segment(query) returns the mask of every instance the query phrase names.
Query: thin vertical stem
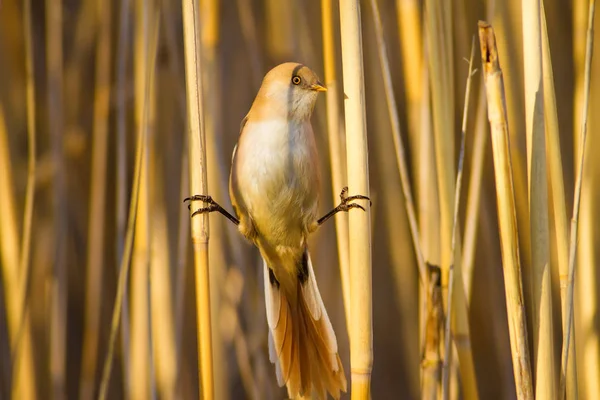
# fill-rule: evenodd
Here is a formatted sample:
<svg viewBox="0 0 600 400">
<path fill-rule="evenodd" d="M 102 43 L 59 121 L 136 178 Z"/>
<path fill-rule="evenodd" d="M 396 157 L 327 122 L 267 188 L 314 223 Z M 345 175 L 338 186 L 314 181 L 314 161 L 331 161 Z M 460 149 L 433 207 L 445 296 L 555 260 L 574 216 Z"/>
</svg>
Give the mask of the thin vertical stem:
<svg viewBox="0 0 600 400">
<path fill-rule="evenodd" d="M 332 184 L 333 204 L 337 204 L 339 192 L 344 185 L 344 178 L 345 170 L 344 166 L 345 158 L 343 152 L 344 148 L 341 133 L 338 94 L 338 83 L 336 73 L 336 60 L 334 34 L 334 21 L 332 9 L 333 0 L 322 0 L 321 5 L 323 36 L 323 49 L 325 81 L 328 90 L 326 94 L 327 110 L 327 122 L 332 178 Z M 348 332 L 351 331 L 350 291 L 349 258 L 348 217 L 339 212 L 335 217 L 336 233 L 343 300 Z"/>
<path fill-rule="evenodd" d="M 526 324 L 526 318 L 520 265 L 515 200 L 515 194 L 513 182 L 508 129 L 502 72 L 500 67 L 494 32 L 491 26 L 485 22 L 479 21 L 479 36 L 488 107 L 488 118 L 490 123 L 491 131 L 499 224 L 508 318 L 513 369 L 518 400 L 533 399 L 533 392 Z"/>
<path fill-rule="evenodd" d="M 590 0 L 589 4 L 588 21 L 588 28 L 586 42 L 586 52 L 584 82 L 584 94 L 581 121 L 582 121 L 580 134 L 579 161 L 576 180 L 573 209 L 573 214 L 571 222 L 569 257 L 568 285 L 567 292 L 567 314 L 566 333 L 563 339 L 562 347 L 560 389 L 559 395 L 562 400 L 566 389 L 566 380 L 569 352 L 569 344 L 573 325 L 573 303 L 575 263 L 577 248 L 578 225 L 582 183 L 585 154 L 585 147 L 587 136 L 587 120 L 589 105 L 591 73 L 591 68 L 593 52 L 593 29 L 596 0 Z"/>
<path fill-rule="evenodd" d="M 345 112 L 347 147 L 347 160 L 352 160 L 347 166 L 349 189 L 350 194 L 369 195 L 368 159 L 365 102 L 362 38 L 359 0 L 342 0 L 340 4 L 340 11 L 343 71 L 345 100 Z M 350 245 L 350 283 L 351 293 L 352 327 L 350 336 L 351 352 L 352 398 L 356 400 L 367 400 L 370 395 L 371 372 L 373 363 L 372 344 L 372 309 L 371 236 L 370 210 L 367 203 L 366 212 L 349 212 Z"/>
<path fill-rule="evenodd" d="M 184 36 L 186 84 L 188 119 L 190 184 L 191 193 L 207 194 L 206 143 L 203 121 L 202 78 L 199 4 L 198 0 L 182 0 L 182 5 Z M 202 398 L 209 400 L 214 398 L 211 321 L 209 274 L 208 263 L 208 249 L 209 235 L 208 214 L 203 214 L 191 219 L 191 233 L 193 246 L 196 284 L 196 302 L 198 343 L 199 379 Z"/>
<path fill-rule="evenodd" d="M 461 132 L 461 140 L 456 183 L 454 203 L 452 238 L 452 253 L 454 258 L 458 228 L 458 218 L 463 172 L 465 148 L 465 141 L 468 117 L 469 102 L 472 77 L 474 75 L 473 62 L 475 47 L 473 38 L 469 65 L 468 76 L 466 84 Z M 443 364 L 442 375 L 442 398 L 445 400 L 449 399 L 449 375 L 452 350 L 450 345 L 451 341 L 451 333 L 452 297 L 454 285 L 454 263 L 458 261 L 454 260 L 450 265 L 449 278 L 449 287 L 447 307 L 445 327 L 445 337 L 444 352 L 445 356 Z"/>
<path fill-rule="evenodd" d="M 526 126 L 527 160 L 528 167 L 529 209 L 532 263 L 533 325 L 533 337 L 535 368 L 536 398 L 555 398 L 554 357 L 553 335 L 549 240 L 548 201 L 544 108 L 544 90 L 542 69 L 540 0 L 527 0 L 522 2 L 523 41 Z"/>
<path fill-rule="evenodd" d="M 122 0 L 119 12 L 119 39 L 117 43 L 115 72 L 116 78 L 115 94 L 116 98 L 116 178 L 115 188 L 116 216 L 116 232 L 115 236 L 116 260 L 115 265 L 120 265 L 124 255 L 125 237 L 127 225 L 127 116 L 126 96 L 128 55 L 129 51 L 130 23 L 130 16 L 131 0 Z M 121 314 L 121 350 L 124 392 L 129 393 L 131 381 L 129 377 L 129 305 L 128 297 L 124 296 Z M 121 274 L 119 269 L 116 274 Z"/>
</svg>

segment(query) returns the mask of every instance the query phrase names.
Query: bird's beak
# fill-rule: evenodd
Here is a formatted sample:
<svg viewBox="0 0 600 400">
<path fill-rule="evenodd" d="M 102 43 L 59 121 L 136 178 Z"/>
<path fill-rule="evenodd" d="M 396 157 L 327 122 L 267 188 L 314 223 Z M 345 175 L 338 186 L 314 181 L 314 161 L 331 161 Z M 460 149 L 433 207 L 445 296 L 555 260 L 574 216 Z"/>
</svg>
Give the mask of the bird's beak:
<svg viewBox="0 0 600 400">
<path fill-rule="evenodd" d="M 327 89 L 323 84 L 318 81 L 316 83 L 311 85 L 310 88 L 311 89 L 318 92 L 323 92 L 327 91 Z"/>
</svg>

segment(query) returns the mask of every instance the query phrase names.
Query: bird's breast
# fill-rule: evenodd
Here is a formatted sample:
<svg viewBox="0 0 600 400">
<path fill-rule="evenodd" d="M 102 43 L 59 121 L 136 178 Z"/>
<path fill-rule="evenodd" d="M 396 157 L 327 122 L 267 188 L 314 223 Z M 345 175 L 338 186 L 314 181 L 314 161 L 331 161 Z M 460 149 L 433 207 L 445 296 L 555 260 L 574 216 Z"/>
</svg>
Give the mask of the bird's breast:
<svg viewBox="0 0 600 400">
<path fill-rule="evenodd" d="M 309 122 L 297 123 L 279 119 L 258 122 L 248 121 L 244 128 L 239 141 L 233 166 L 237 188 L 247 210 L 261 232 L 271 230 L 274 236 L 285 235 L 287 231 L 301 229 L 315 217 L 318 198 L 318 160 L 313 132 Z"/>
</svg>

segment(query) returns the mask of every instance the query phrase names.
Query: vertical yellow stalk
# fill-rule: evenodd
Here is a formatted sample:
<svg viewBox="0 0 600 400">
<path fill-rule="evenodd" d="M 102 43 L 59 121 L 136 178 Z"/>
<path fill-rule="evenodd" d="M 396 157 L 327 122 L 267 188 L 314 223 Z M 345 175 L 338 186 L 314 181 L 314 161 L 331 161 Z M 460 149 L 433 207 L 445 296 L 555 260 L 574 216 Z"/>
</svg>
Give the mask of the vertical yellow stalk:
<svg viewBox="0 0 600 400">
<path fill-rule="evenodd" d="M 196 194 L 207 194 L 206 150 L 203 120 L 202 81 L 199 9 L 199 0 L 182 0 L 182 6 L 184 33 L 185 64 L 189 138 L 190 192 Z M 196 282 L 196 302 L 198 343 L 199 377 L 202 398 L 209 400 L 214 399 L 214 388 L 212 368 L 212 346 L 208 251 L 209 233 L 208 214 L 202 214 L 193 218 L 191 222 L 191 233 L 193 246 Z"/>
<path fill-rule="evenodd" d="M 574 197 L 573 212 L 571 223 L 569 257 L 568 282 L 567 292 L 566 331 L 562 346 L 561 359 L 561 367 L 560 390 L 559 394 L 562 398 L 567 385 L 568 362 L 573 323 L 573 301 L 574 283 L 575 263 L 577 251 L 578 225 L 582 192 L 582 181 L 584 177 L 584 167 L 587 133 L 587 126 L 590 92 L 591 70 L 593 50 L 593 29 L 596 0 L 590 0 L 588 14 L 588 23 L 586 43 L 586 51 L 584 81 L 584 89 L 581 113 L 581 125 L 578 154 L 579 154 Z M 589 365 L 592 370 L 587 373 L 598 373 L 598 365 Z M 588 384 L 597 385 L 597 380 L 588 375 L 593 380 Z"/>
<path fill-rule="evenodd" d="M 575 231 L 571 219 L 571 247 L 574 235 L 578 238 L 577 247 L 577 277 L 571 275 L 571 257 L 569 261 L 569 276 L 567 298 L 570 298 L 569 292 L 574 284 L 572 279 L 577 278 L 577 321 L 578 333 L 577 340 L 580 357 L 578 357 L 579 387 L 582 398 L 594 397 L 600 390 L 600 381 L 598 377 L 600 369 L 600 332 L 594 328 L 599 310 L 598 299 L 600 295 L 600 288 L 598 284 L 597 227 L 598 210 L 597 205 L 597 162 L 589 152 L 580 176 L 582 183 L 580 198 L 580 215 Z M 582 149 L 582 129 L 587 122 L 588 110 L 584 103 L 590 89 L 588 70 L 591 66 L 592 39 L 598 39 L 599 30 L 593 31 L 593 23 L 595 2 L 590 0 L 574 0 L 573 5 L 574 19 L 573 24 L 574 92 L 573 96 L 574 110 L 573 118 L 574 124 L 574 150 L 575 172 L 581 168 L 581 160 L 584 156 Z M 591 135 L 587 152 L 595 148 L 595 136 Z M 561 372 L 565 361 L 565 350 L 564 345 L 562 349 Z M 596 118 L 591 114 L 590 119 L 593 125 Z M 566 307 L 571 308 L 569 299 Z M 593 65 L 598 66 L 598 58 Z M 592 70 L 598 71 L 597 67 Z"/>
<path fill-rule="evenodd" d="M 414 146 L 413 153 L 418 155 L 420 128 L 420 112 L 423 93 L 423 54 L 421 19 L 419 7 L 419 2 L 415 0 L 396 0 L 396 5 L 397 17 L 401 47 L 406 95 L 408 126 L 410 141 Z M 418 170 L 418 163 L 416 156 L 412 167 Z"/>
<path fill-rule="evenodd" d="M 12 214 L 10 204 L 3 204 L 2 209 L 7 211 L 7 221 L 0 229 L 2 240 L 2 259 L 8 329 L 11 342 L 11 348 L 13 360 L 12 379 L 12 398 L 22 398 L 35 399 L 36 379 L 33 354 L 31 331 L 27 301 L 27 297 L 30 265 L 31 235 L 36 179 L 36 135 L 35 122 L 36 118 L 33 40 L 31 0 L 25 0 L 23 11 L 23 24 L 25 43 L 25 59 L 26 81 L 27 112 L 28 158 L 28 169 L 22 230 L 21 249 L 17 250 L 19 245 L 16 236 L 16 223 L 11 223 L 9 219 Z M 10 201 L 10 190 L 1 188 L 6 200 Z M 15 235 L 12 245 L 5 242 L 9 237 Z M 9 177 L 10 169 L 0 166 Z M 6 229 L 14 229 L 14 235 L 4 231 Z M 0 128 L 5 131 L 3 115 Z M 11 257 L 7 254 L 19 251 Z M 15 246 L 14 250 L 9 250 L 11 246 Z"/>
<path fill-rule="evenodd" d="M 46 0 L 46 38 L 48 101 L 49 122 L 48 126 L 52 145 L 52 160 L 55 170 L 53 182 L 53 201 L 56 250 L 51 280 L 50 350 L 50 377 L 53 397 L 58 400 L 66 397 L 65 381 L 66 377 L 67 300 L 66 237 L 65 232 L 67 228 L 66 220 L 65 193 L 65 174 L 63 162 L 63 78 L 62 23 L 62 0 Z"/>
<path fill-rule="evenodd" d="M 368 158 L 363 65 L 362 38 L 359 0 L 342 0 L 340 4 L 342 55 L 345 101 L 345 114 L 347 145 L 347 160 L 351 160 L 347 166 L 349 193 L 369 196 Z M 350 336 L 351 354 L 352 400 L 367 400 L 370 395 L 371 372 L 373 363 L 372 320 L 372 297 L 370 208 L 366 207 L 366 212 L 349 212 L 350 244 L 350 277 L 352 324 Z"/>
<path fill-rule="evenodd" d="M 430 67 L 434 130 L 435 139 L 434 141 L 440 203 L 440 224 L 442 281 L 443 288 L 447 286 L 448 270 L 451 260 L 451 232 L 455 173 L 454 158 L 454 139 L 453 128 L 454 124 L 453 111 L 453 98 L 448 69 L 452 63 L 451 56 L 445 52 L 451 51 L 445 48 L 445 36 L 450 35 L 450 27 L 443 25 L 441 16 L 443 5 L 441 0 L 428 0 L 425 5 L 426 25 Z"/>
<path fill-rule="evenodd" d="M 488 118 L 490 123 L 496 184 L 498 214 L 507 306 L 508 320 L 513 367 L 518 400 L 533 399 L 533 391 L 527 338 L 525 309 L 521 276 L 517 230 L 515 200 L 510 153 L 509 137 L 504 92 L 504 85 L 498 57 L 494 32 L 491 26 L 485 22 L 479 21 L 479 35 L 488 107 Z"/>
<path fill-rule="evenodd" d="M 149 59 L 151 29 L 150 24 L 150 12 L 153 1 L 141 0 L 135 1 L 134 50 L 134 107 L 135 124 L 137 128 L 145 131 L 143 146 L 145 150 L 142 159 L 140 184 L 135 225 L 135 233 L 131 265 L 131 337 L 129 373 L 131 380 L 127 396 L 131 399 L 148 399 L 152 390 L 150 366 L 151 362 L 150 321 L 149 287 L 150 247 L 150 238 L 151 224 L 150 213 L 148 149 L 149 135 L 153 121 L 152 104 L 152 82 L 147 79 L 148 71 L 153 67 L 147 63 Z"/>
<path fill-rule="evenodd" d="M 204 105 L 203 121 L 206 140 L 206 164 L 212 166 L 207 172 L 207 184 L 211 189 L 211 194 L 215 199 L 228 199 L 228 176 L 230 160 L 227 156 L 223 157 L 222 146 L 223 142 L 221 102 L 222 97 L 220 56 L 218 50 L 218 46 L 220 39 L 220 17 L 221 9 L 219 0 L 200 0 L 203 93 L 208 100 Z M 236 235 L 236 241 L 238 232 L 226 219 L 217 217 L 211 226 L 213 235 L 209 243 L 209 254 L 211 254 L 211 264 L 210 287 L 222 287 L 227 269 L 227 262 L 226 255 L 228 251 L 225 246 L 228 233 Z M 227 385 L 228 367 L 226 360 L 226 347 L 220 334 L 220 324 L 212 324 L 212 336 L 214 396 L 221 400 L 227 400 L 229 396 L 229 389 Z M 214 315 L 219 313 L 222 307 L 222 292 L 214 290 L 211 294 L 211 311 Z"/>
<path fill-rule="evenodd" d="M 533 328 L 536 387 L 536 398 L 555 399 L 555 360 L 553 339 L 551 277 L 550 268 L 547 177 L 544 108 L 544 89 L 542 72 L 540 0 L 527 0 L 522 2 L 523 24 L 523 52 L 524 56 L 526 128 L 529 199 L 532 259 Z"/>
<path fill-rule="evenodd" d="M 127 61 L 129 53 L 130 0 L 121 0 L 119 15 L 119 37 L 117 42 L 116 59 L 116 84 L 114 89 L 116 101 L 115 114 L 116 123 L 115 136 L 116 159 L 115 194 L 115 212 L 116 216 L 115 229 L 116 265 L 120 265 L 124 255 L 125 237 L 127 218 L 127 127 L 127 90 L 126 86 L 128 81 L 127 66 Z M 121 322 L 121 350 L 124 392 L 129 393 L 130 384 L 129 371 L 129 302 L 126 295 L 123 299 L 123 307 L 120 314 Z M 118 274 L 122 273 L 117 269 Z"/>
<path fill-rule="evenodd" d="M 542 60 L 544 87 L 544 108 L 546 128 L 547 165 L 549 169 L 549 175 L 552 198 L 557 257 L 560 280 L 561 310 L 563 336 L 566 336 L 567 310 L 568 262 L 568 234 L 564 183 L 563 178 L 563 168 L 560 141 L 557 109 L 553 73 L 544 6 L 542 1 L 541 6 L 541 14 Z M 567 374 L 567 399 L 574 400 L 578 399 L 576 362 L 575 357 L 575 342 L 572 337 L 569 344 L 570 357 Z M 571 326 L 574 321 L 570 321 Z"/>
<path fill-rule="evenodd" d="M 111 1 L 98 0 L 97 6 L 98 25 L 99 29 L 96 56 L 96 73 L 94 108 L 94 124 L 91 167 L 91 184 L 88 233 L 87 268 L 85 303 L 85 317 L 79 399 L 90 399 L 94 396 L 100 319 L 102 286 L 102 278 L 104 257 L 105 215 L 107 171 L 108 124 L 110 97 L 110 76 L 111 16 Z"/>
<path fill-rule="evenodd" d="M 324 77 L 327 88 L 326 96 L 327 108 L 327 126 L 331 164 L 333 204 L 337 204 L 339 200 L 339 192 L 344 185 L 344 178 L 345 170 L 344 166 L 345 158 L 343 152 L 344 148 L 341 133 L 338 94 L 338 85 L 336 73 L 336 64 L 334 22 L 332 7 L 333 0 L 321 0 L 323 39 Z M 351 331 L 349 259 L 348 217 L 339 212 L 335 217 L 336 232 L 342 292 L 348 332 Z"/>
<path fill-rule="evenodd" d="M 474 37 L 473 40 L 469 62 L 468 77 L 466 83 L 464 105 L 461 133 L 461 145 L 460 149 L 454 199 L 453 224 L 451 245 L 453 257 L 452 263 L 450 264 L 449 279 L 448 283 L 449 287 L 446 317 L 445 328 L 444 358 L 442 376 L 442 398 L 446 400 L 449 398 L 449 378 L 452 349 L 451 348 L 451 325 L 452 307 L 454 284 L 454 265 L 461 263 L 460 259 L 454 259 L 454 254 L 456 254 L 456 241 L 458 233 L 458 221 L 459 205 L 462 183 L 463 168 L 465 148 L 465 141 L 471 84 L 473 73 L 474 43 Z M 476 385 L 476 381 L 470 384 L 465 382 L 464 386 Z M 459 281 L 458 285 L 462 284 Z"/>
<path fill-rule="evenodd" d="M 474 131 L 474 136 L 472 148 L 471 167 L 471 174 L 469 179 L 466 210 L 465 216 L 464 239 L 462 257 L 462 266 L 465 279 L 465 294 L 469 305 L 472 298 L 472 292 L 474 271 L 475 253 L 477 246 L 477 235 L 479 220 L 479 212 L 482 189 L 482 181 L 484 166 L 484 160 L 487 138 L 486 123 L 485 91 L 482 85 L 478 98 L 478 107 Z"/>
<path fill-rule="evenodd" d="M 447 288 L 448 282 L 449 268 L 454 259 L 460 260 L 460 245 L 455 248 L 456 255 L 452 255 L 452 232 L 455 188 L 454 114 L 452 67 L 453 63 L 451 43 L 448 38 L 453 34 L 450 19 L 444 16 L 444 8 L 448 7 L 448 2 L 437 0 L 428 0 L 425 5 L 426 35 L 429 54 L 434 130 L 434 142 L 440 204 L 440 239 L 442 278 L 442 289 Z M 457 350 L 465 397 L 472 400 L 478 397 L 471 345 L 466 302 L 460 261 L 454 265 L 455 281 L 461 284 L 452 289 L 454 312 L 452 318 L 452 332 Z M 449 9 L 445 13 L 452 13 Z"/>
</svg>

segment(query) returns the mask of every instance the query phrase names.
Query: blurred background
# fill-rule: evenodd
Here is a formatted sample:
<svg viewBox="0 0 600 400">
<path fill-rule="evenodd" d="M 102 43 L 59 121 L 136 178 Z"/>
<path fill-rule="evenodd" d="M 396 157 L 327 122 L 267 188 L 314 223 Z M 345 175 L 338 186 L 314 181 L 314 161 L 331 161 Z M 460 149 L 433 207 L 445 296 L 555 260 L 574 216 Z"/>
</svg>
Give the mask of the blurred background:
<svg viewBox="0 0 600 400">
<path fill-rule="evenodd" d="M 96 398 L 106 358 L 119 269 L 123 259 L 138 134 L 147 132 L 129 277 L 108 390 L 110 399 L 196 398 L 198 392 L 195 293 L 189 234 L 189 213 L 182 200 L 189 195 L 185 87 L 181 2 L 160 0 L 3 0 L 0 11 L 0 399 Z M 417 0 L 377 0 L 409 171 L 423 257 L 430 264 L 442 267 L 439 194 L 434 140 L 444 139 L 456 174 L 468 61 L 478 20 L 486 19 L 495 28 L 506 91 L 525 297 L 532 301 L 527 272 L 531 265 L 527 192 L 521 1 L 427 0 L 440 17 L 437 30 L 426 23 L 426 4 Z M 334 92 L 340 109 L 328 121 L 325 95 L 318 101 L 312 121 L 321 155 L 321 212 L 329 211 L 342 188 L 332 184 L 331 159 L 335 149 L 344 157 L 343 106 L 338 2 L 331 0 L 201 0 L 204 99 L 208 160 L 208 189 L 214 199 L 231 211 L 227 187 L 231 155 L 243 119 L 267 71 L 283 61 L 300 61 L 315 71 Z M 442 273 L 442 287 L 422 288 L 408 223 L 378 52 L 372 1 L 362 1 L 362 19 L 372 212 L 374 368 L 372 378 L 372 398 L 422 398 L 421 374 L 429 367 L 439 368 L 446 277 Z M 493 163 L 481 72 L 473 75 L 468 114 L 464 176 L 458 222 L 462 254 L 460 283 L 464 289 L 469 345 L 479 398 L 516 399 L 511 359 L 498 228 Z M 277 387 L 274 368 L 269 362 L 260 257 L 225 218 L 214 213 L 210 218 L 210 269 L 216 399 L 281 399 L 287 394 Z M 600 161 L 594 157 L 600 123 L 600 58 L 593 59 L 587 149 L 582 196 L 575 295 L 575 338 L 580 399 L 600 398 L 599 276 L 596 269 L 600 243 L 595 226 L 600 205 L 597 187 Z M 587 1 L 544 0 L 559 121 L 567 219 L 571 217 L 575 176 L 575 151 L 581 124 Z M 340 275 L 336 227 L 333 219 L 313 235 L 310 246 L 321 293 L 336 332 L 342 361 L 349 379 L 349 346 Z M 554 217 L 549 213 L 555 355 L 560 355 L 562 328 Z M 324 77 L 324 25 L 333 31 L 334 75 Z M 444 136 L 440 137 L 431 95 L 441 96 L 445 114 Z M 452 368 L 452 398 L 462 398 L 458 368 Z M 426 325 L 435 332 L 427 352 L 422 337 Z M 474 68 L 482 67 L 476 39 Z M 443 44 L 431 47 L 432 34 Z M 434 74 L 444 75 L 443 88 Z M 331 6 L 331 19 L 322 11 Z"/>
</svg>

